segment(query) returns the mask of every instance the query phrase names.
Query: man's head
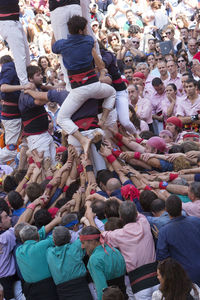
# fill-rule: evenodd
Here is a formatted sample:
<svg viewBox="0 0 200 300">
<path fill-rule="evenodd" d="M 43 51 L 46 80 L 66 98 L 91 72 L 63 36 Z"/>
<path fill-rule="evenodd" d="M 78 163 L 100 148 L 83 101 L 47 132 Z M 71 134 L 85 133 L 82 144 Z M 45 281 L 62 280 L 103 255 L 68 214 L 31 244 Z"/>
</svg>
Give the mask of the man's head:
<svg viewBox="0 0 200 300">
<path fill-rule="evenodd" d="M 43 82 L 43 78 L 40 67 L 32 65 L 29 65 L 27 68 L 27 72 L 29 81 L 34 84 L 35 84 L 36 88 L 37 87 L 41 86 Z"/>
<path fill-rule="evenodd" d="M 184 41 L 186 41 L 187 43 L 188 37 L 188 32 L 189 34 L 188 28 L 184 27 L 180 29 L 180 37 L 184 39 Z"/>
<path fill-rule="evenodd" d="M 52 233 L 53 237 L 53 240 L 56 246 L 62 246 L 69 243 L 71 239 L 71 235 L 69 231 L 66 227 L 62 226 L 58 226 L 54 228 Z"/>
<path fill-rule="evenodd" d="M 113 199 L 110 199 L 105 202 L 105 216 L 106 218 L 115 217 L 119 217 L 119 206 L 120 206 L 118 201 Z"/>
<path fill-rule="evenodd" d="M 10 228 L 11 226 L 11 218 L 7 213 L 6 211 L 2 210 L 0 210 L 0 230 L 3 231 L 4 231 Z"/>
<path fill-rule="evenodd" d="M 131 56 L 125 56 L 124 61 L 125 66 L 127 66 L 132 67 L 133 63 L 133 57 Z"/>
<path fill-rule="evenodd" d="M 132 24 L 134 22 L 135 18 L 135 16 L 132 10 L 130 9 L 126 11 L 126 17 L 129 23 Z"/>
<path fill-rule="evenodd" d="M 143 73 L 146 79 L 148 77 L 150 70 L 147 63 L 143 62 L 139 63 L 138 63 L 136 67 L 136 71 L 139 72 Z"/>
<path fill-rule="evenodd" d="M 134 203 L 134 202 L 129 201 L 125 201 L 120 205 L 119 210 L 119 214 L 121 219 L 123 220 L 124 224 L 126 224 L 136 222 L 137 214 L 137 209 L 135 204 Z"/>
<path fill-rule="evenodd" d="M 36 226 L 33 226 L 29 224 L 28 224 L 24 226 L 19 233 L 21 239 L 23 243 L 28 240 L 32 240 L 39 241 L 39 237 L 38 230 Z"/>
<path fill-rule="evenodd" d="M 170 76 L 176 76 L 177 72 L 177 66 L 175 62 L 171 60 L 172 61 L 168 61 L 167 64 L 167 69 L 170 74 Z"/>
<path fill-rule="evenodd" d="M 175 138 L 175 136 L 178 136 L 176 135 L 182 131 L 182 127 L 183 125 L 181 121 L 178 117 L 173 117 L 175 116 L 168 118 L 166 121 L 166 130 L 169 130 Z"/>
<path fill-rule="evenodd" d="M 187 71 L 186 73 L 183 73 L 181 77 L 181 82 L 184 90 L 185 92 L 186 82 L 188 79 L 189 79 L 190 75 Z"/>
<path fill-rule="evenodd" d="M 193 79 L 188 79 L 185 84 L 185 88 L 186 92 L 188 98 L 195 97 L 197 94 L 197 84 L 195 80 Z"/>
<path fill-rule="evenodd" d="M 26 188 L 26 193 L 30 201 L 32 202 L 39 197 L 40 197 L 42 192 L 40 184 L 39 184 L 35 182 L 28 184 L 28 186 Z"/>
<path fill-rule="evenodd" d="M 157 93 L 157 94 L 162 95 L 165 91 L 165 87 L 162 81 L 159 77 L 155 77 L 152 81 L 152 85 Z"/>
<path fill-rule="evenodd" d="M 61 220 L 61 225 L 64 226 L 70 230 L 77 231 L 78 231 L 79 227 L 79 222 L 78 217 L 76 213 L 71 213 L 63 215 L 62 219 Z"/>
<path fill-rule="evenodd" d="M 133 79 L 134 69 L 130 66 L 126 66 L 124 69 L 124 73 L 126 80 L 128 80 L 129 83 L 132 83 Z"/>
<path fill-rule="evenodd" d="M 11 56 L 9 55 L 5 55 L 1 57 L 0 58 L 0 65 L 2 65 L 6 63 L 13 62 L 13 60 Z"/>
<path fill-rule="evenodd" d="M 10 191 L 8 194 L 8 201 L 11 206 L 14 210 L 16 210 L 22 207 L 24 203 L 23 199 L 19 193 L 15 191 Z"/>
<path fill-rule="evenodd" d="M 180 198 L 179 197 L 175 195 L 172 195 L 168 197 L 165 204 L 166 208 L 166 210 L 171 218 L 173 218 L 181 216 L 182 207 L 182 203 Z"/>
<path fill-rule="evenodd" d="M 162 77 L 163 75 L 163 77 L 167 75 L 168 71 L 167 70 L 167 66 L 165 61 L 163 60 L 164 61 L 160 61 L 157 63 L 157 67 L 159 72 Z"/>
<path fill-rule="evenodd" d="M 37 228 L 41 228 L 42 226 L 46 226 L 48 224 L 52 221 L 52 218 L 50 213 L 47 209 L 43 208 L 40 209 L 35 212 L 34 217 L 35 226 L 37 226 Z"/>
<path fill-rule="evenodd" d="M 151 210 L 151 204 L 156 198 L 157 200 L 157 195 L 153 192 L 149 190 L 145 190 L 141 192 L 139 199 L 139 201 L 144 212 L 150 212 Z"/>
<path fill-rule="evenodd" d="M 188 40 L 188 49 L 190 53 L 194 56 L 196 54 L 197 50 L 197 40 L 193 38 L 192 38 Z"/>
<path fill-rule="evenodd" d="M 70 34 L 74 35 L 81 34 L 85 34 L 85 32 L 87 24 L 87 20 L 85 18 L 78 15 L 73 15 L 75 16 L 71 17 L 67 23 L 68 29 Z"/>
<path fill-rule="evenodd" d="M 141 72 L 135 72 L 133 75 L 133 84 L 138 85 L 143 87 L 145 86 L 145 82 L 146 80 L 145 75 Z"/>
<path fill-rule="evenodd" d="M 121 188 L 121 184 L 119 180 L 115 178 L 111 178 L 107 181 L 106 186 L 106 192 L 109 196 L 110 195 L 115 191 Z"/>
<path fill-rule="evenodd" d="M 200 72 L 200 61 L 197 59 L 193 59 L 192 62 L 192 71 L 195 76 L 199 76 Z"/>
<path fill-rule="evenodd" d="M 167 143 L 169 143 L 173 142 L 173 137 L 172 133 L 168 130 L 163 130 L 159 133 L 159 137 L 160 137 Z"/>
<path fill-rule="evenodd" d="M 132 40 L 133 46 L 136 50 L 137 49 L 140 47 L 140 39 L 137 37 L 133 37 Z"/>
<path fill-rule="evenodd" d="M 159 217 L 165 210 L 165 201 L 161 199 L 155 199 L 151 204 L 151 211 L 154 217 Z"/>
<path fill-rule="evenodd" d="M 104 191 L 106 190 L 106 185 L 108 180 L 114 177 L 113 176 L 113 175 L 111 171 L 106 169 L 104 169 L 99 171 L 98 170 L 96 180 L 99 187 Z"/>
<path fill-rule="evenodd" d="M 81 247 L 86 250 L 86 252 L 90 257 L 92 254 L 92 253 L 96 247 L 100 245 L 100 232 L 96 227 L 90 226 L 86 226 L 88 227 L 83 228 L 81 232 L 79 238 L 80 236 L 81 245 L 82 243 Z"/>
<path fill-rule="evenodd" d="M 192 182 L 189 187 L 188 190 L 188 196 L 193 203 L 196 200 L 200 200 L 200 182 Z"/>
<path fill-rule="evenodd" d="M 148 42 L 149 52 L 154 51 L 155 51 L 155 39 L 149 39 Z"/>
<path fill-rule="evenodd" d="M 129 98 L 131 102 L 133 105 L 136 104 L 139 98 L 139 90 L 137 86 L 138 85 L 132 84 L 130 85 L 129 85 L 127 89 L 128 91 Z"/>
<path fill-rule="evenodd" d="M 105 219 L 105 201 L 101 200 L 94 200 L 91 204 L 92 212 L 95 213 L 98 218 L 98 219 L 102 220 Z"/>
</svg>

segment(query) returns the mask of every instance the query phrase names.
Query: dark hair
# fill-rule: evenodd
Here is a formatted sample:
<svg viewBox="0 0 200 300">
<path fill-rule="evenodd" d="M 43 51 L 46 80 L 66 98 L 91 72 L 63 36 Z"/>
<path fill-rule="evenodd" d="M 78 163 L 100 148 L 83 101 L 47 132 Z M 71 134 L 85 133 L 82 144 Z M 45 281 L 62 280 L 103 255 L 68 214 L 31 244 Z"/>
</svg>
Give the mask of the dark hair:
<svg viewBox="0 0 200 300">
<path fill-rule="evenodd" d="M 163 298 L 167 300 L 181 300 L 194 299 L 189 297 L 190 296 L 190 292 L 192 288 L 197 292 L 191 281 L 183 268 L 178 262 L 171 258 L 168 258 L 163 261 L 159 262 L 158 267 L 158 269 L 164 281 L 160 286 L 160 290 L 162 293 Z"/>
<path fill-rule="evenodd" d="M 114 300 L 112 299 L 119 300 L 124 300 L 125 298 L 122 292 L 118 286 L 110 286 L 106 288 L 103 291 L 102 300 Z"/>
<path fill-rule="evenodd" d="M 79 30 L 83 30 L 82 31 L 86 28 L 87 24 L 87 20 L 85 18 L 78 15 L 75 15 L 69 19 L 67 23 L 68 28 L 69 32 L 69 33 L 74 35 L 79 34 Z"/>
<path fill-rule="evenodd" d="M 177 92 L 177 88 L 175 84 L 174 83 L 171 83 L 167 84 L 167 87 L 170 86 L 173 88 L 174 92 Z"/>
<path fill-rule="evenodd" d="M 141 205 L 144 212 L 150 212 L 151 210 L 151 205 L 154 200 L 157 199 L 157 195 L 153 192 L 149 190 L 145 190 L 140 193 L 139 201 Z"/>
<path fill-rule="evenodd" d="M 123 221 L 126 224 L 136 222 L 137 214 L 137 209 L 135 203 L 130 201 L 125 201 L 120 205 L 119 209 L 119 213 L 120 217 Z"/>
<path fill-rule="evenodd" d="M 186 60 L 186 64 L 187 66 L 189 62 L 187 56 L 183 54 L 181 54 L 177 56 L 177 62 L 179 58 L 183 58 L 184 60 L 185 62 Z"/>
<path fill-rule="evenodd" d="M 101 182 L 105 185 L 106 185 L 107 181 L 112 178 L 114 177 L 112 172 L 111 171 L 106 169 L 101 169 L 103 170 L 99 170 L 97 173 L 96 180 L 99 187 Z"/>
<path fill-rule="evenodd" d="M 47 179 L 43 180 L 40 184 L 41 190 L 41 194 L 44 193 L 45 190 L 47 185 L 50 181 L 49 179 Z"/>
<path fill-rule="evenodd" d="M 168 197 L 165 204 L 166 206 L 166 210 L 172 218 L 173 217 L 177 217 L 181 215 L 182 207 L 182 203 L 180 198 L 176 195 L 172 195 Z"/>
<path fill-rule="evenodd" d="M 6 63 L 13 62 L 13 60 L 11 56 L 9 55 L 5 55 L 1 57 L 0 60 L 0 64 L 2 65 Z"/>
<path fill-rule="evenodd" d="M 38 60 L 38 66 L 42 69 L 40 70 L 44 71 L 42 65 L 41 66 L 41 61 L 42 59 L 46 59 L 48 63 L 48 67 L 51 67 L 51 64 L 49 58 L 46 56 L 40 56 Z"/>
<path fill-rule="evenodd" d="M 61 158 L 61 162 L 63 165 L 67 162 L 68 156 L 68 150 L 65 150 L 62 154 Z"/>
<path fill-rule="evenodd" d="M 68 202 L 66 198 L 64 197 L 62 198 L 58 198 L 60 199 L 56 202 L 55 206 L 56 208 L 60 208 L 65 204 Z"/>
<path fill-rule="evenodd" d="M 168 152 L 169 154 L 176 153 L 183 153 L 183 150 L 181 145 L 176 144 L 174 145 L 170 148 Z M 180 128 L 176 126 L 177 130 Z"/>
<path fill-rule="evenodd" d="M 142 139 L 148 140 L 152 137 L 156 135 L 151 131 L 146 130 L 144 131 L 143 131 L 139 134 Z"/>
<path fill-rule="evenodd" d="M 165 209 L 165 201 L 161 199 L 158 198 L 158 199 L 153 200 L 152 204 L 151 202 L 151 211 L 155 213 L 162 211 Z"/>
<path fill-rule="evenodd" d="M 68 213 L 70 214 L 66 214 L 62 217 L 61 221 L 61 225 L 64 226 L 72 222 L 73 221 L 78 220 L 78 216 L 77 213 Z M 68 227 L 68 229 L 73 230 L 74 226 L 73 224 L 72 226 Z"/>
<path fill-rule="evenodd" d="M 26 193 L 30 201 L 32 202 L 36 199 L 41 196 L 42 190 L 40 184 L 39 184 L 35 182 L 28 184 L 28 186 L 26 188 Z"/>
<path fill-rule="evenodd" d="M 102 220 L 105 219 L 105 202 L 102 200 L 94 200 L 91 205 L 92 212 L 95 213 L 98 218 L 98 219 Z"/>
<path fill-rule="evenodd" d="M 13 173 L 12 173 L 14 177 L 17 184 L 19 184 L 23 179 L 26 174 L 27 170 L 17 170 L 15 169 Z"/>
<path fill-rule="evenodd" d="M 8 194 L 8 200 L 13 209 L 16 210 L 22 207 L 24 203 L 22 196 L 17 192 L 15 191 L 10 191 Z"/>
<path fill-rule="evenodd" d="M 42 209 L 44 208 L 40 209 L 34 214 L 34 219 L 35 225 L 37 228 L 41 228 L 41 227 L 46 225 L 50 223 L 52 220 L 52 218 L 50 212 L 46 209 Z"/>
<path fill-rule="evenodd" d="M 105 204 L 105 215 L 107 218 L 114 217 L 119 217 L 119 207 L 120 205 L 118 201 L 113 199 L 110 199 L 106 201 Z"/>
<path fill-rule="evenodd" d="M 134 73 L 134 68 L 131 66 L 126 66 L 125 64 L 124 69 L 124 71 L 127 70 L 131 69 Z"/>
<path fill-rule="evenodd" d="M 191 193 L 193 193 L 196 198 L 199 199 L 200 199 L 200 182 L 192 182 L 189 187 Z"/>
<path fill-rule="evenodd" d="M 117 33 L 113 32 L 111 33 L 109 33 L 107 37 L 108 38 L 108 42 L 111 46 L 112 38 L 115 36 L 119 43 L 119 35 Z"/>
<path fill-rule="evenodd" d="M 123 225 L 124 225 L 122 220 L 120 218 L 116 217 L 110 217 L 105 224 L 105 230 L 108 231 L 114 231 L 115 229 L 119 229 L 123 227 Z"/>
<path fill-rule="evenodd" d="M 17 185 L 16 181 L 14 177 L 14 176 L 9 175 L 7 176 L 6 176 L 3 182 L 3 190 L 8 193 L 9 192 L 16 189 Z"/>
<path fill-rule="evenodd" d="M 152 86 L 155 87 L 159 86 L 159 85 L 163 84 L 162 80 L 158 77 L 155 77 L 152 81 Z"/>
<path fill-rule="evenodd" d="M 85 227 L 82 229 L 80 234 L 83 235 L 94 235 L 102 233 L 95 227 L 93 226 L 88 226 L 86 227 Z M 100 237 L 95 239 L 93 239 L 99 241 Z"/>
<path fill-rule="evenodd" d="M 198 146 L 195 142 L 191 141 L 185 141 L 187 142 L 183 142 L 181 145 L 183 152 L 183 153 L 187 153 L 187 152 L 195 150 L 193 151 L 199 151 L 199 147 Z"/>
<path fill-rule="evenodd" d="M 10 210 L 8 205 L 6 201 L 7 200 L 5 200 L 2 198 L 0 198 L 0 211 L 5 211 L 7 214 L 8 216 L 10 214 Z"/>
<path fill-rule="evenodd" d="M 197 84 L 197 81 L 191 78 L 189 78 L 186 82 L 187 84 L 192 83 L 193 83 L 193 84 L 196 88 Z"/>
<path fill-rule="evenodd" d="M 41 68 L 39 66 L 29 65 L 27 68 L 27 73 L 28 79 L 33 79 L 34 75 L 39 72 L 41 73 Z"/>
</svg>

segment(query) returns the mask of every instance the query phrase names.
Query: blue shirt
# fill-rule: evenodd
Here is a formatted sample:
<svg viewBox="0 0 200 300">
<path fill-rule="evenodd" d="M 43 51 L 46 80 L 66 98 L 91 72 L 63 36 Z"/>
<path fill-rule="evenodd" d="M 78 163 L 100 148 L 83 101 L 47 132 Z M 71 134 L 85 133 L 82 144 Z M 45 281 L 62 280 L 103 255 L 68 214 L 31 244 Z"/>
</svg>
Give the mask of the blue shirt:
<svg viewBox="0 0 200 300">
<path fill-rule="evenodd" d="M 52 51 L 57 54 L 61 54 L 62 56 L 64 65 L 67 70 L 77 70 L 89 67 L 92 63 L 93 61 L 92 50 L 94 46 L 94 40 L 91 36 L 87 35 L 82 35 L 79 34 L 75 35 L 69 35 L 67 39 L 63 39 L 56 41 L 52 47 Z"/>
<path fill-rule="evenodd" d="M 168 223 L 161 228 L 159 232 L 157 247 L 157 260 L 161 260 L 171 257 L 180 263 L 183 267 L 192 281 L 200 286 L 200 218 L 188 216 L 181 216 L 173 219 Z"/>
<path fill-rule="evenodd" d="M 156 226 L 159 230 L 163 225 L 167 224 L 170 220 L 168 213 L 165 210 L 161 216 L 157 217 L 150 216 L 146 216 L 147 219 L 150 224 L 151 228 L 153 225 L 157 225 Z"/>
</svg>

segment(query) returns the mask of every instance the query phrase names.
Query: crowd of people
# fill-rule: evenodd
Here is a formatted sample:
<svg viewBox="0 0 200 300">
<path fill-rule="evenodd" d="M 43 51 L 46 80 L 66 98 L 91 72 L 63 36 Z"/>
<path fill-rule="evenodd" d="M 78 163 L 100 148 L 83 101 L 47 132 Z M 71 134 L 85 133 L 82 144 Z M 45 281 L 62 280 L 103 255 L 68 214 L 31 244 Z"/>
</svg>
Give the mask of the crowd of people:
<svg viewBox="0 0 200 300">
<path fill-rule="evenodd" d="M 196 0 L 22 0 L 9 0 L 0 2 L 0 189 L 0 300 L 125 300 L 179 300 L 200 299 L 200 93 L 200 9 Z"/>
</svg>

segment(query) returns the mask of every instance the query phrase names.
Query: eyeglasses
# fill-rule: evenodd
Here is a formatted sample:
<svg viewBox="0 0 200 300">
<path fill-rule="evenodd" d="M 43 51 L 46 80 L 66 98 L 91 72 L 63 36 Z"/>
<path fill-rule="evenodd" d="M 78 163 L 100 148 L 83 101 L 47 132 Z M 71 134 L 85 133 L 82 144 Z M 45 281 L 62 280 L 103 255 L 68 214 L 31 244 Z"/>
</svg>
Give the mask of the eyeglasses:
<svg viewBox="0 0 200 300">
<path fill-rule="evenodd" d="M 134 61 L 132 59 L 128 59 L 124 61 L 125 63 Z"/>
<path fill-rule="evenodd" d="M 171 34 L 171 32 L 167 32 L 164 34 L 169 35 Z"/>
<path fill-rule="evenodd" d="M 140 45 L 139 44 L 141 43 L 137 41 L 132 41 L 132 43 Z"/>
<path fill-rule="evenodd" d="M 184 60 L 179 60 L 178 63 L 186 61 Z"/>
</svg>

